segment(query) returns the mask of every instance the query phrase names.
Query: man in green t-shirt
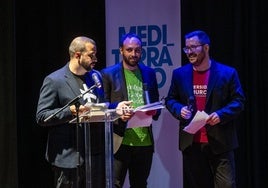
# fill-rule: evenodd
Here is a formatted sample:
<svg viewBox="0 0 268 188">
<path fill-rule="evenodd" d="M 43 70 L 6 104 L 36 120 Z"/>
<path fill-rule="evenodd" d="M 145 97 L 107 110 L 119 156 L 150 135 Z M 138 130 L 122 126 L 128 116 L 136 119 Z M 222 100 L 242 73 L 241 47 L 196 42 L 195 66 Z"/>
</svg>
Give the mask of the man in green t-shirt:
<svg viewBox="0 0 268 188">
<path fill-rule="evenodd" d="M 140 61 L 142 53 L 142 42 L 138 35 L 128 33 L 121 38 L 120 43 L 120 53 L 123 59 L 121 62 L 102 70 L 105 100 L 115 105 L 121 101 L 132 101 L 133 108 L 144 105 L 149 102 L 153 103 L 159 101 L 159 94 L 155 71 L 151 68 L 141 63 Z M 121 118 L 114 122 L 113 126 L 114 132 L 114 143 L 118 143 L 120 139 L 118 150 L 114 154 L 114 187 L 123 187 L 124 182 L 127 171 L 129 172 L 129 181 L 132 188 L 147 188 L 147 179 L 149 175 L 151 167 L 154 148 L 154 142 L 152 132 L 152 126 L 137 125 L 135 128 L 128 128 L 128 120 L 134 115 L 130 113 L 122 114 Z M 160 110 L 146 112 L 146 116 L 152 116 L 153 120 L 157 120 L 160 114 Z M 144 96 L 144 86 L 146 86 L 147 100 Z"/>
</svg>

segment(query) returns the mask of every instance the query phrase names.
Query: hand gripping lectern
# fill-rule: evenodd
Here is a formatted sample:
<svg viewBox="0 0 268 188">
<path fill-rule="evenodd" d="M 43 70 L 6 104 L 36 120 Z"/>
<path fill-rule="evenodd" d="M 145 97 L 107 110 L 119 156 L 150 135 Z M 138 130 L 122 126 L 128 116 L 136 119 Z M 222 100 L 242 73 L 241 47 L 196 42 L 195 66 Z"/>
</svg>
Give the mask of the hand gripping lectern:
<svg viewBox="0 0 268 188">
<path fill-rule="evenodd" d="M 112 122 L 116 120 L 119 116 L 116 114 L 116 110 L 108 109 L 103 106 L 105 105 L 100 104 L 96 104 L 92 106 L 90 111 L 79 116 L 80 122 L 84 127 L 85 137 L 85 168 L 86 174 L 85 172 L 86 180 L 86 188 L 92 188 L 91 185 L 91 153 L 90 132 L 90 123 L 93 122 L 104 122 L 105 128 L 105 170 L 106 188 L 112 188 L 113 186 L 113 131 Z M 69 122 L 72 123 L 76 123 L 76 119 L 74 119 Z"/>
</svg>

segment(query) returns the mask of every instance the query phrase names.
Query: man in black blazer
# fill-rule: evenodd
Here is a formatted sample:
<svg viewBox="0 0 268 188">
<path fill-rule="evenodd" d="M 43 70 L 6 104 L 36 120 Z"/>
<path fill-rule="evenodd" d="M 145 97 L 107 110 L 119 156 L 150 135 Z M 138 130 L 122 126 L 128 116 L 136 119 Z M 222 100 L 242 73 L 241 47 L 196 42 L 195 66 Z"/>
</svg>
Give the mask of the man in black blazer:
<svg viewBox="0 0 268 188">
<path fill-rule="evenodd" d="M 180 120 L 179 141 L 179 148 L 182 152 L 183 156 L 184 187 L 197 188 L 236 188 L 235 165 L 234 154 L 233 150 L 238 147 L 238 143 L 235 124 L 234 120 L 244 108 L 245 98 L 239 79 L 237 72 L 234 68 L 221 64 L 210 58 L 209 54 L 210 42 L 208 35 L 202 31 L 195 31 L 185 35 L 185 46 L 183 49 L 187 56 L 190 63 L 178 68 L 173 71 L 171 83 L 166 102 L 166 107 L 175 118 Z M 183 130 L 191 121 L 197 110 L 204 111 L 208 114 L 205 125 L 199 130 L 195 134 L 191 134 Z"/>
<path fill-rule="evenodd" d="M 70 61 L 63 67 L 48 75 L 44 80 L 40 92 L 36 116 L 37 123 L 48 128 L 48 135 L 46 153 L 46 159 L 52 166 L 55 178 L 55 187 L 60 188 L 65 187 L 79 188 L 85 186 L 84 181 L 85 177 L 84 170 L 85 159 L 84 142 L 84 126 L 77 126 L 76 122 L 70 125 L 69 121 L 84 112 L 90 109 L 84 105 L 87 102 L 95 103 L 102 102 L 103 96 L 103 90 L 95 87 L 96 81 L 92 80 L 92 75 L 98 76 L 101 81 L 99 72 L 93 69 L 97 60 L 96 56 L 97 50 L 94 40 L 81 36 L 74 39 L 69 46 Z M 91 179 L 93 188 L 100 188 L 105 187 L 105 166 L 104 161 L 105 157 L 104 136 L 104 125 L 101 123 L 90 123 L 91 153 L 91 165 L 92 174 Z M 76 103 L 71 104 L 65 108 L 53 117 L 49 119 L 49 117 L 61 109 L 72 100 L 91 87 L 92 85 L 94 89 L 86 94 Z"/>
<path fill-rule="evenodd" d="M 147 87 L 145 91 L 148 91 L 149 101 L 146 101 L 152 103 L 158 101 L 159 101 L 159 96 L 155 70 L 146 66 L 140 62 L 142 51 L 141 39 L 136 34 L 128 33 L 121 38 L 120 43 L 120 52 L 123 58 L 122 62 L 116 64 L 101 71 L 103 78 L 105 100 L 113 104 L 117 105 L 118 102 L 123 101 L 131 101 L 131 104 L 134 108 L 146 104 L 146 102 L 143 96 L 143 86 Z M 114 183 L 115 187 L 121 187 L 123 186 L 127 170 L 129 171 L 129 180 L 131 188 L 146 188 L 147 182 L 151 167 L 153 151 L 153 142 L 152 127 L 127 128 L 128 120 L 134 115 L 130 113 L 128 114 L 123 114 L 120 119 L 119 119 L 113 123 L 114 137 L 114 163 Z M 160 114 L 160 110 L 159 110 L 148 113 L 147 115 L 152 116 L 153 120 L 157 120 Z"/>
</svg>

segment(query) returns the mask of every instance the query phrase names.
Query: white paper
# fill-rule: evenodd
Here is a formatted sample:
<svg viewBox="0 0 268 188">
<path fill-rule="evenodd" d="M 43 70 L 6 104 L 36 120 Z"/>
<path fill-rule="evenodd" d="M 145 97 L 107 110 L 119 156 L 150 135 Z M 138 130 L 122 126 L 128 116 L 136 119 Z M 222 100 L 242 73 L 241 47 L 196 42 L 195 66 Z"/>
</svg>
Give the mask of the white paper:
<svg viewBox="0 0 268 188">
<path fill-rule="evenodd" d="M 208 118 L 208 114 L 206 112 L 202 111 L 197 111 L 197 112 L 192 120 L 189 124 L 189 125 L 184 128 L 183 130 L 191 134 L 194 134 L 203 127 L 206 123 L 206 119 Z"/>
<path fill-rule="evenodd" d="M 160 102 L 156 102 L 141 106 L 140 106 L 133 110 L 135 114 L 133 116 L 129 121 L 128 119 L 127 128 L 142 127 L 147 127 L 151 125 L 152 121 L 152 115 L 147 115 L 146 112 L 148 111 L 160 109 L 165 108 L 161 101 Z"/>
<path fill-rule="evenodd" d="M 140 111 L 144 112 L 154 110 L 165 108 L 163 104 L 161 103 L 163 102 L 155 102 L 153 103 L 152 103 L 145 105 L 137 107 L 134 111 L 135 112 Z"/>
<path fill-rule="evenodd" d="M 152 121 L 152 115 L 147 115 L 146 112 L 138 111 L 133 115 L 129 121 L 128 119 L 127 128 L 143 127 L 147 127 L 151 125 Z"/>
</svg>

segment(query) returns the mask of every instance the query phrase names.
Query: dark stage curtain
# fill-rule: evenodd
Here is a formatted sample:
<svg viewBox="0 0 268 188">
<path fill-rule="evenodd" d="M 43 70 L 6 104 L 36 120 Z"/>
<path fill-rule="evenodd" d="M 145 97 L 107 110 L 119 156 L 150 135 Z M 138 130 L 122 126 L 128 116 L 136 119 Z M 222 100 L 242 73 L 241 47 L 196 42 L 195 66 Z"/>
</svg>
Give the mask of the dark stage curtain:
<svg viewBox="0 0 268 188">
<path fill-rule="evenodd" d="M 0 188 L 16 188 L 18 183 L 17 168 L 17 136 L 16 103 L 15 93 L 16 89 L 15 85 L 16 83 L 15 45 L 14 32 L 14 6 L 13 1 L 1 1 L 0 4 Z"/>
<path fill-rule="evenodd" d="M 0 87 L 0 106 L 0 188 L 52 188 L 52 178 L 50 174 L 50 169 L 44 158 L 46 139 L 46 129 L 42 128 L 36 124 L 35 119 L 36 107 L 40 88 L 43 80 L 46 75 L 64 65 L 68 60 L 68 45 L 75 36 L 86 35 L 96 40 L 98 48 L 98 56 L 99 62 L 97 69 L 105 67 L 105 0 L 94 1 L 89 0 L 65 1 L 60 2 L 52 0 L 33 2 L 10 0 L 2 0 L 0 4 Z M 266 121 L 267 105 L 266 93 L 268 88 L 265 65 L 268 61 L 268 40 L 266 36 L 268 25 L 266 20 L 265 0 L 233 0 L 222 1 L 204 0 L 200 1 L 192 0 L 181 0 L 181 21 L 182 37 L 182 45 L 184 45 L 183 35 L 191 30 L 200 29 L 205 30 L 211 37 L 211 56 L 217 60 L 237 68 L 247 99 L 246 108 L 237 121 L 240 146 L 236 151 L 238 188 L 258 188 L 266 184 L 268 164 L 268 141 Z M 184 55 L 182 61 L 186 62 Z"/>
</svg>

